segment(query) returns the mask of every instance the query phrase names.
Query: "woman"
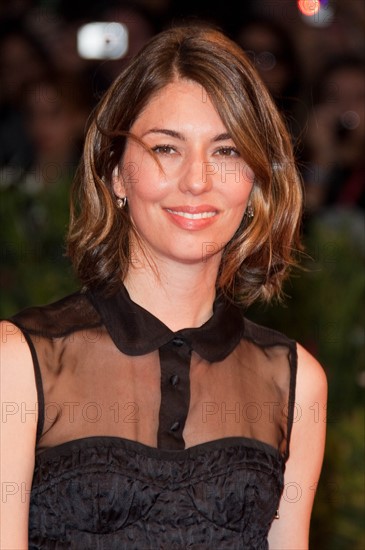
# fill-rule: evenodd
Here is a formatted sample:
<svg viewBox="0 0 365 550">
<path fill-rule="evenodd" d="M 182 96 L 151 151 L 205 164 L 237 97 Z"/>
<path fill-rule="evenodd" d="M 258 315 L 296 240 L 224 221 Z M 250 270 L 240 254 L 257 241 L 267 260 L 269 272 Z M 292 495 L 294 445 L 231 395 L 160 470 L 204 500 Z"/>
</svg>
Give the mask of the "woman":
<svg viewBox="0 0 365 550">
<path fill-rule="evenodd" d="M 255 324 L 243 317 L 244 306 L 259 298 L 268 299 L 278 293 L 298 240 L 301 193 L 288 136 L 271 99 L 240 48 L 217 31 L 198 27 L 169 29 L 153 38 L 112 85 L 97 109 L 86 138 L 84 156 L 76 183 L 67 249 L 84 289 L 50 306 L 26 309 L 4 325 L 3 398 L 7 403 L 7 420 L 3 425 L 3 479 L 10 481 L 2 505 L 4 517 L 3 544 L 6 548 L 27 548 L 29 514 L 29 548 L 181 549 L 190 548 L 268 548 L 307 548 L 310 514 L 323 456 L 324 422 L 313 415 L 313 405 L 323 412 L 326 396 L 326 381 L 321 367 L 309 353 L 282 334 Z M 32 413 L 38 400 L 37 424 Z"/>
</svg>

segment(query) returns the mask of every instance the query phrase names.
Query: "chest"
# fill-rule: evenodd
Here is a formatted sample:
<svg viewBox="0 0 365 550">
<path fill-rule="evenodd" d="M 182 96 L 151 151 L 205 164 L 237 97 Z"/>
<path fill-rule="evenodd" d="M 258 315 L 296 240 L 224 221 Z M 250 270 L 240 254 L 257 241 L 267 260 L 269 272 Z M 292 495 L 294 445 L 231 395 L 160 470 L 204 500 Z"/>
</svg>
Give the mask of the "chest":
<svg viewBox="0 0 365 550">
<path fill-rule="evenodd" d="M 42 442 L 46 447 L 83 437 L 106 435 L 131 439 L 154 447 L 176 449 L 186 448 L 205 442 L 227 437 L 245 437 L 261 440 L 278 449 L 285 433 L 288 393 L 288 370 L 283 359 L 281 366 L 253 346 L 244 343 L 223 361 L 209 362 L 190 349 L 187 343 L 181 340 L 148 354 L 135 356 L 124 355 L 107 339 L 96 344 L 85 343 L 80 335 L 61 349 L 54 348 L 53 353 L 45 354 L 43 362 L 43 371 L 45 406 L 45 423 Z"/>
</svg>

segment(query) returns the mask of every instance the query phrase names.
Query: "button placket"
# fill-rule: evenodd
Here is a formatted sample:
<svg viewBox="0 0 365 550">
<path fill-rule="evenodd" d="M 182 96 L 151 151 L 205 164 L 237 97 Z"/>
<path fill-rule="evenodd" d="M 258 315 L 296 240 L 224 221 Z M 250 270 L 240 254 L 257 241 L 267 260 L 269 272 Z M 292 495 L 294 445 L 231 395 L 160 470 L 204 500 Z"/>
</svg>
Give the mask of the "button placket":
<svg viewBox="0 0 365 550">
<path fill-rule="evenodd" d="M 191 356 L 189 344 L 182 338 L 176 337 L 159 349 L 161 372 L 161 402 L 159 414 L 159 422 L 157 438 L 157 443 L 159 448 L 172 449 L 182 449 L 186 447 L 182 435 L 190 403 L 190 362 Z"/>
<path fill-rule="evenodd" d="M 177 347 L 180 347 L 184 345 L 185 343 L 184 339 L 177 337 L 175 337 L 172 341 L 173 345 Z"/>
<path fill-rule="evenodd" d="M 173 374 L 170 378 L 170 384 L 174 387 L 178 385 L 180 381 L 180 379 L 178 375 L 177 374 Z"/>
</svg>

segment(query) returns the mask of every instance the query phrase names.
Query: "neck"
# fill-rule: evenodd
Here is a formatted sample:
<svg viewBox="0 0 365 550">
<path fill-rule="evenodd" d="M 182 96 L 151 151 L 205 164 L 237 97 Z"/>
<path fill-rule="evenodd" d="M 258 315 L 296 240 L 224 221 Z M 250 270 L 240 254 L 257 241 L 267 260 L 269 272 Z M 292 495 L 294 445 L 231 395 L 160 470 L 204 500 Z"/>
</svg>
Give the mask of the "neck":
<svg viewBox="0 0 365 550">
<path fill-rule="evenodd" d="M 132 265 L 124 281 L 127 290 L 132 300 L 154 315 L 173 331 L 177 331 L 181 329 L 201 326 L 210 318 L 213 312 L 213 304 L 216 292 L 215 287 L 219 263 L 218 258 L 212 258 L 206 262 L 197 265 L 165 263 L 156 265 L 157 273 L 149 266 L 136 267 Z"/>
</svg>

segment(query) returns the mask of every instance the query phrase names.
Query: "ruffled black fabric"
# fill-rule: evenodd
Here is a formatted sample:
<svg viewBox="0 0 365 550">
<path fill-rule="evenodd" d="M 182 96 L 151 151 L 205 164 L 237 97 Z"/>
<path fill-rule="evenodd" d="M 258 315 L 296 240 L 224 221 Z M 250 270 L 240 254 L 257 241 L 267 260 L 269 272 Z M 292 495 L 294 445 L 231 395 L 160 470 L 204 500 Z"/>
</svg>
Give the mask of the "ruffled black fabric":
<svg viewBox="0 0 365 550">
<path fill-rule="evenodd" d="M 152 448 L 140 443 L 115 437 L 92 437 L 70 442 L 44 452 L 37 457 L 31 497 L 29 532 L 29 550 L 71 549 L 134 550 L 208 549 L 231 550 L 268 549 L 267 535 L 282 493 L 284 464 L 281 455 L 267 444 L 243 438 L 231 437 L 200 444 L 182 451 L 171 451 Z"/>
</svg>

